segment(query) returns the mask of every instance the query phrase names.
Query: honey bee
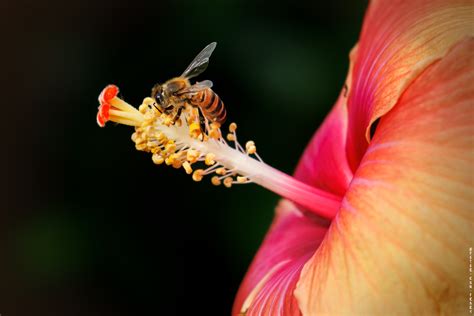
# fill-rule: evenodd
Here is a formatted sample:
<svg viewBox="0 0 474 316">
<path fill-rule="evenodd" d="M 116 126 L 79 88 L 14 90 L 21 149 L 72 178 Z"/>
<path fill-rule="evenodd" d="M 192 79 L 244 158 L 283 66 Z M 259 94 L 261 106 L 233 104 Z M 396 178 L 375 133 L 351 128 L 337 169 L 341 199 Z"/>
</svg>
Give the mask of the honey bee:
<svg viewBox="0 0 474 316">
<path fill-rule="evenodd" d="M 204 122 L 204 117 L 210 121 L 222 124 L 226 118 L 226 112 L 224 104 L 217 94 L 211 88 L 213 84 L 210 80 L 207 80 L 191 84 L 189 80 L 205 71 L 209 63 L 209 59 L 217 44 L 214 42 L 205 47 L 194 59 L 185 70 L 181 76 L 169 80 L 162 84 L 156 84 L 152 89 L 151 97 L 156 101 L 158 109 L 163 113 L 172 115 L 173 125 L 180 116 L 183 109 L 187 104 L 196 108 L 200 111 L 200 123 L 202 129 Z"/>
</svg>

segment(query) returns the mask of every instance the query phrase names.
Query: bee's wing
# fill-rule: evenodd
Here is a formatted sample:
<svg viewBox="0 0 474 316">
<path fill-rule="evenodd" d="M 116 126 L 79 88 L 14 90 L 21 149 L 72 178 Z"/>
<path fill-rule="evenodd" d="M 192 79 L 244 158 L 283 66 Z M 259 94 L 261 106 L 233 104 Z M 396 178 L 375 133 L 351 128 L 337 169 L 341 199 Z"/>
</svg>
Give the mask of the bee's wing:
<svg viewBox="0 0 474 316">
<path fill-rule="evenodd" d="M 179 91 L 179 94 L 190 94 L 198 92 L 212 87 L 213 85 L 212 81 L 208 80 L 204 80 L 206 81 L 198 82 L 186 88 Z"/>
<path fill-rule="evenodd" d="M 216 42 L 212 42 L 212 43 L 206 46 L 194 59 L 186 69 L 181 76 L 189 79 L 197 76 L 203 72 L 204 72 L 207 67 L 209 63 L 209 58 L 214 50 L 216 46 Z"/>
</svg>

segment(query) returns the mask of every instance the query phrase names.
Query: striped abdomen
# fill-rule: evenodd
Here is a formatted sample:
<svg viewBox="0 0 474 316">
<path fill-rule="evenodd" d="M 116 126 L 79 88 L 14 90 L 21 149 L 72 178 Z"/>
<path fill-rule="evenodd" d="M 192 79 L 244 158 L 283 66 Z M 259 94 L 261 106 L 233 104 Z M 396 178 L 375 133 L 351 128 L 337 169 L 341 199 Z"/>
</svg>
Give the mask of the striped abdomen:
<svg viewBox="0 0 474 316">
<path fill-rule="evenodd" d="M 224 104 L 217 94 L 209 88 L 198 92 L 191 97 L 190 102 L 191 105 L 196 106 L 200 108 L 202 113 L 208 120 L 220 123 L 221 124 L 225 122 L 226 116 L 226 112 Z"/>
</svg>

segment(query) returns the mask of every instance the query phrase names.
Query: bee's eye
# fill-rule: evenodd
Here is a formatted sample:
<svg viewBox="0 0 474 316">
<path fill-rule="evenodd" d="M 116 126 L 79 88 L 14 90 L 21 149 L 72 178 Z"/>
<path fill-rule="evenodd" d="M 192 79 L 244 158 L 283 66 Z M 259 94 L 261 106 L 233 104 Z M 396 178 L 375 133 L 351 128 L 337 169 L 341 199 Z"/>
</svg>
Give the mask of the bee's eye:
<svg viewBox="0 0 474 316">
<path fill-rule="evenodd" d="M 156 97 L 156 101 L 161 104 L 163 103 L 163 96 L 162 92 L 161 92 L 157 94 Z"/>
</svg>

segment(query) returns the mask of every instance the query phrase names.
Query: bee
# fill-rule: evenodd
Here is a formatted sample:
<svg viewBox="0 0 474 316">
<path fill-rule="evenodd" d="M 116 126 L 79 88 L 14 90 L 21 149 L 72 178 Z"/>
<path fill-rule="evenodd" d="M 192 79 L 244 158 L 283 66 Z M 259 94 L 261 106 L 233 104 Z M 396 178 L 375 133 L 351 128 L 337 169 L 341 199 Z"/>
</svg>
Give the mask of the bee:
<svg viewBox="0 0 474 316">
<path fill-rule="evenodd" d="M 200 116 L 201 129 L 205 123 L 204 117 L 210 121 L 222 124 L 226 118 L 226 112 L 224 104 L 217 94 L 211 88 L 213 84 L 210 80 L 201 81 L 194 84 L 190 83 L 189 79 L 197 76 L 205 71 L 209 63 L 209 59 L 217 44 L 214 42 L 205 47 L 194 59 L 180 76 L 169 80 L 162 84 L 156 84 L 152 89 L 151 97 L 156 101 L 158 109 L 163 113 L 171 115 L 173 125 L 181 115 L 183 108 L 188 105 L 199 109 Z"/>
</svg>

